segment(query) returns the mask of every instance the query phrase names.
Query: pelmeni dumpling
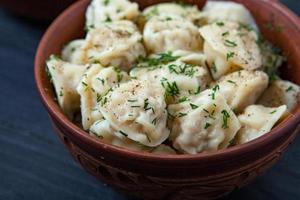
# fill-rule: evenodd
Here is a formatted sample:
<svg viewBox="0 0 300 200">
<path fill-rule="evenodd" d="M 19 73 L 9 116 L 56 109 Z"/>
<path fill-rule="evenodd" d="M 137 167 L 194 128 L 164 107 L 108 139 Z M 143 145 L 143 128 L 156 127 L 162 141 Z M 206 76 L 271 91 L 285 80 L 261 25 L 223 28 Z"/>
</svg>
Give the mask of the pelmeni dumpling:
<svg viewBox="0 0 300 200">
<path fill-rule="evenodd" d="M 129 139 L 125 136 L 119 133 L 111 127 L 109 122 L 106 120 L 100 120 L 96 122 L 91 126 L 90 131 L 89 131 L 91 135 L 96 137 L 107 143 L 120 147 L 121 147 L 133 150 L 138 151 L 150 152 L 152 149 L 136 142 Z"/>
<path fill-rule="evenodd" d="M 159 53 L 178 50 L 196 51 L 200 51 L 202 48 L 202 40 L 198 31 L 198 28 L 194 25 L 188 20 L 183 18 L 176 15 L 160 15 L 151 18 L 145 25 L 143 34 L 144 38 L 144 43 L 149 53 Z"/>
<path fill-rule="evenodd" d="M 86 13 L 86 25 L 88 29 L 91 28 L 95 28 L 102 27 L 102 23 L 114 21 L 127 20 L 134 20 L 139 16 L 140 12 L 138 8 L 138 4 L 127 0 L 93 0 L 91 4 L 89 6 Z"/>
<path fill-rule="evenodd" d="M 173 124 L 171 136 L 175 148 L 185 153 L 194 154 L 206 151 L 213 151 L 225 148 L 230 144 L 230 142 L 235 136 L 240 127 L 240 123 L 235 115 L 227 104 L 225 99 L 218 91 L 217 87 L 212 89 L 206 90 L 191 100 L 189 100 L 179 104 L 170 105 L 168 109 L 171 115 L 175 118 Z"/>
<path fill-rule="evenodd" d="M 137 67 L 133 69 L 130 73 L 131 76 L 144 81 L 150 81 L 158 83 L 162 85 L 165 90 L 164 94 L 167 98 L 168 105 L 170 102 L 175 103 L 173 102 L 182 98 L 182 97 L 192 95 L 197 93 L 197 94 L 204 90 L 210 85 L 211 79 L 208 69 L 205 67 L 192 65 L 176 60 L 176 61 L 168 63 L 155 66 L 149 66 L 145 62 L 145 66 Z"/>
<path fill-rule="evenodd" d="M 254 19 L 248 9 L 243 5 L 238 3 L 226 1 L 208 1 L 203 9 L 203 14 L 208 23 L 213 23 L 217 21 L 224 20 L 236 22 L 246 25 L 256 30 L 258 30 L 257 26 Z"/>
<path fill-rule="evenodd" d="M 300 91 L 299 86 L 289 81 L 279 80 L 277 80 L 273 82 L 272 83 L 259 100 L 258 103 L 259 104 L 270 107 L 277 107 L 281 105 L 286 105 L 288 111 L 292 111 L 294 108 L 298 100 Z"/>
<path fill-rule="evenodd" d="M 82 51 L 84 51 L 82 59 L 82 63 L 89 63 L 100 62 L 104 66 L 108 66 L 110 65 L 119 67 L 127 72 L 136 61 L 139 56 L 145 56 L 145 51 L 142 42 L 142 36 L 139 32 L 135 24 L 129 21 L 119 21 L 108 24 L 104 24 L 98 28 L 92 30 L 88 32 L 85 43 L 82 47 Z"/>
<path fill-rule="evenodd" d="M 231 109 L 237 112 L 241 112 L 248 106 L 254 104 L 266 89 L 268 86 L 268 82 L 269 78 L 264 72 L 260 71 L 254 71 L 240 70 L 242 71 L 235 72 L 227 75 L 221 78 L 217 83 L 219 87 L 220 92 L 225 98 Z"/>
<path fill-rule="evenodd" d="M 283 106 L 273 108 L 261 106 L 262 105 L 252 105 L 248 107 L 247 107 L 242 115 L 239 115 L 238 118 L 242 126 L 242 127 L 238 133 L 236 140 L 236 144 L 241 144 L 246 143 L 259 137 L 270 131 L 273 127 L 284 115 L 287 109 L 286 105 L 281 105 Z"/>
<path fill-rule="evenodd" d="M 143 16 L 145 16 L 148 20 L 155 16 L 162 15 L 176 15 L 187 19 L 191 21 L 193 21 L 196 19 L 200 12 L 196 5 L 183 5 L 176 3 L 161 3 L 151 6 L 147 7 L 143 12 Z"/>
<path fill-rule="evenodd" d="M 90 135 L 94 136 L 107 143 L 110 144 L 120 147 L 137 151 L 143 152 L 147 152 L 157 154 L 164 154 L 175 155 L 176 153 L 172 148 L 164 144 L 162 144 L 154 148 L 148 147 L 132 140 L 118 132 L 112 128 L 107 120 L 100 120 L 98 121 L 97 121 L 91 126 L 90 131 Z"/>
<path fill-rule="evenodd" d="M 51 78 L 57 95 L 57 99 L 59 104 L 63 111 L 68 117 L 69 119 L 73 119 L 73 114 L 80 110 L 80 97 L 76 90 L 76 88 L 80 81 L 84 73 L 88 67 L 88 65 L 79 65 L 68 63 L 63 61 L 59 58 L 53 55 L 46 61 L 48 71 Z"/>
<path fill-rule="evenodd" d="M 62 53 L 62 59 L 67 62 L 74 64 L 84 64 L 86 63 L 82 63 L 83 50 L 82 52 L 81 48 L 85 42 L 83 39 L 79 39 L 77 40 L 72 41 L 63 48 Z"/>
<path fill-rule="evenodd" d="M 102 99 L 99 106 L 101 112 L 106 120 L 108 120 L 112 127 L 121 134 L 129 138 L 146 146 L 153 147 L 160 145 L 168 138 L 170 131 L 166 128 L 167 117 L 166 104 L 164 98 L 164 90 L 160 85 L 149 81 L 143 81 L 133 80 L 126 83 L 123 83 L 116 87 Z"/>
<path fill-rule="evenodd" d="M 258 38 L 257 33 L 253 31 L 249 30 L 242 26 L 234 22 L 222 21 L 224 22 L 217 22 L 200 28 L 200 32 L 205 41 L 204 44 L 204 52 L 207 57 L 207 61 L 212 73 L 213 77 L 217 80 L 222 76 L 240 69 L 254 70 L 262 67 L 262 58 L 259 47 L 256 42 Z"/>
<path fill-rule="evenodd" d="M 77 88 L 77 90 L 81 97 L 81 107 L 82 123 L 84 130 L 88 130 L 91 125 L 96 121 L 102 119 L 103 117 L 101 113 L 98 108 L 98 104 L 102 99 L 103 97 L 110 89 L 118 84 L 128 81 L 129 77 L 127 73 L 122 71 L 118 68 L 112 67 L 103 68 L 100 64 L 93 64 L 87 71 L 84 75 L 80 83 Z"/>
</svg>

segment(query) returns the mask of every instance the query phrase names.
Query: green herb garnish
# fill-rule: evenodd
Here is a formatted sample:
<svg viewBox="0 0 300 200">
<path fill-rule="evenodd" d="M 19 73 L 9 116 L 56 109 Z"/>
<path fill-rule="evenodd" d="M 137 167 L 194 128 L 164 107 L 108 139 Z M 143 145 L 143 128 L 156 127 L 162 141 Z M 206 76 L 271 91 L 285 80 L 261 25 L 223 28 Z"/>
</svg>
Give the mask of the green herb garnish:
<svg viewBox="0 0 300 200">
<path fill-rule="evenodd" d="M 128 137 L 128 134 L 120 130 L 119 129 L 119 133 L 126 137 Z"/>
<path fill-rule="evenodd" d="M 206 123 L 204 128 L 207 129 L 212 125 L 210 123 Z"/>
<path fill-rule="evenodd" d="M 224 45 L 228 47 L 236 47 L 237 45 L 234 41 L 226 40 L 225 39 Z"/>
<path fill-rule="evenodd" d="M 225 129 L 229 128 L 228 124 L 228 120 L 230 117 L 229 113 L 225 110 L 221 110 L 223 111 L 221 112 L 223 116 L 223 121 L 222 128 Z"/>
<path fill-rule="evenodd" d="M 287 91 L 285 92 L 294 91 L 294 88 L 291 86 L 290 86 L 285 90 Z"/>
<path fill-rule="evenodd" d="M 187 115 L 187 113 L 181 113 L 181 111 L 178 115 L 179 118 L 183 117 Z"/>
<path fill-rule="evenodd" d="M 220 26 L 224 26 L 225 25 L 224 22 L 223 22 L 219 21 L 221 22 L 216 22 L 216 25 Z"/>
<path fill-rule="evenodd" d="M 233 58 L 235 54 L 234 52 L 231 52 L 227 53 L 226 57 L 227 61 L 231 58 Z"/>
<path fill-rule="evenodd" d="M 194 104 L 190 103 L 190 105 L 193 110 L 198 108 L 200 106 L 198 106 Z"/>
<path fill-rule="evenodd" d="M 229 31 L 227 31 L 223 33 L 222 32 L 222 36 L 226 36 L 229 35 Z"/>
</svg>

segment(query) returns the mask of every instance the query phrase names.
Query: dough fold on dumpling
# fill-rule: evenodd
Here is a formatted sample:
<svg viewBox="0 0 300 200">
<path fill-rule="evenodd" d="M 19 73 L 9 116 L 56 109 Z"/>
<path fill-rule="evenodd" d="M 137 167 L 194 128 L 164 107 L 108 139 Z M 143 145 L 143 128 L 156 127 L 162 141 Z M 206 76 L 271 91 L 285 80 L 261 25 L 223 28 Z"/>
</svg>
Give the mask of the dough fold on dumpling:
<svg viewBox="0 0 300 200">
<path fill-rule="evenodd" d="M 134 68 L 130 73 L 131 76 L 136 78 L 140 80 L 147 81 L 155 82 L 161 84 L 165 90 L 164 93 L 167 99 L 167 103 L 173 103 L 178 100 L 182 99 L 184 97 L 192 95 L 197 94 L 204 90 L 210 85 L 211 79 L 208 69 L 206 67 L 187 64 L 181 61 L 179 57 L 172 57 L 178 59 L 168 63 L 164 63 L 154 62 L 156 56 L 150 58 L 144 63 L 140 63 L 138 67 Z M 170 54 L 163 54 L 166 55 L 172 55 Z M 158 65 L 151 64 L 153 63 Z M 157 60 L 159 60 L 160 56 Z"/>
<path fill-rule="evenodd" d="M 149 53 L 159 53 L 178 50 L 197 51 L 202 50 L 202 40 L 197 27 L 188 20 L 183 18 L 176 15 L 160 15 L 151 18 L 145 25 L 143 34 L 144 38 L 144 43 Z"/>
<path fill-rule="evenodd" d="M 86 13 L 86 27 L 89 29 L 101 27 L 103 23 L 108 23 L 113 21 L 128 20 L 134 20 L 139 16 L 140 12 L 138 8 L 138 4 L 127 0 L 93 0 L 91 4 L 89 6 Z"/>
<path fill-rule="evenodd" d="M 89 31 L 87 35 L 85 44 L 83 45 L 81 49 L 83 52 L 82 63 L 91 63 L 100 62 L 103 66 L 107 66 L 111 65 L 114 66 L 119 67 L 125 71 L 129 71 L 133 64 L 135 64 L 139 56 L 145 56 L 145 52 L 144 47 L 142 43 L 142 36 L 139 32 L 135 24 L 129 21 L 118 21 L 110 23 L 101 25 L 99 28 Z"/>
<path fill-rule="evenodd" d="M 192 22 L 197 19 L 198 16 L 200 12 L 196 5 L 183 5 L 176 3 L 161 3 L 151 6 L 147 7 L 143 12 L 143 16 L 145 16 L 147 20 L 148 20 L 155 16 L 162 15 L 174 15 L 179 16 L 183 18 L 185 18 L 191 21 Z"/>
<path fill-rule="evenodd" d="M 211 73 L 216 80 L 222 76 L 240 69 L 253 70 L 258 69 L 262 67 L 262 58 L 261 53 L 259 47 L 257 43 L 258 36 L 256 32 L 250 30 L 234 22 L 224 21 L 222 22 L 217 22 L 200 28 L 200 32 L 205 41 L 204 44 L 204 52 L 207 57 L 207 62 L 210 68 Z"/>
<path fill-rule="evenodd" d="M 206 19 L 207 23 L 213 23 L 217 21 L 224 21 L 224 20 L 236 22 L 246 25 L 252 28 L 258 32 L 258 28 L 253 17 L 247 8 L 242 4 L 237 3 L 233 2 L 223 1 L 208 1 L 203 9 L 203 17 Z"/>
<path fill-rule="evenodd" d="M 279 107 L 272 108 L 259 105 L 251 105 L 246 108 L 243 114 L 239 115 L 238 118 L 242 126 L 240 130 L 237 135 L 236 142 L 237 144 L 241 144 L 246 143 L 255 139 L 261 136 L 270 131 L 277 122 L 284 116 L 287 109 L 288 108 L 284 105 L 283 105 Z"/>
<path fill-rule="evenodd" d="M 289 81 L 279 80 L 275 80 L 277 81 L 272 82 L 268 89 L 264 92 L 261 98 L 259 99 L 258 104 L 261 104 L 265 106 L 272 107 L 277 107 L 281 105 L 285 105 L 287 106 L 287 110 L 291 112 L 294 108 L 295 107 L 298 100 L 299 96 L 300 89 L 299 86 Z"/>
<path fill-rule="evenodd" d="M 133 80 L 126 83 L 123 83 L 116 87 L 102 99 L 99 106 L 101 112 L 106 120 L 108 120 L 112 127 L 119 133 L 129 138 L 146 146 L 153 147 L 160 145 L 168 138 L 170 132 L 166 126 L 167 118 L 166 104 L 164 98 L 164 89 L 158 84 L 153 83 L 149 81 L 143 81 Z"/>
<path fill-rule="evenodd" d="M 98 104 L 102 98 L 110 89 L 118 84 L 128 81 L 129 77 L 127 73 L 122 71 L 118 68 L 112 67 L 103 68 L 100 64 L 93 64 L 87 71 L 83 76 L 83 77 L 77 88 L 77 90 L 80 95 L 81 103 L 81 107 L 82 123 L 84 130 L 88 130 L 91 125 L 96 121 L 102 119 L 103 117 L 101 113 L 98 108 Z"/>
<path fill-rule="evenodd" d="M 84 73 L 88 67 L 88 65 L 78 65 L 65 62 L 56 56 L 52 55 L 46 62 L 47 67 L 47 71 L 48 71 L 54 86 L 57 97 L 58 102 L 63 111 L 68 117 L 69 119 L 73 119 L 75 113 L 80 110 L 80 97 L 76 90 L 76 88 L 80 81 Z"/>
<path fill-rule="evenodd" d="M 206 66 L 206 58 L 205 54 L 201 51 L 202 52 L 189 51 L 181 50 L 177 50 L 173 52 L 173 56 L 179 57 L 178 61 L 179 60 L 187 64 L 195 65 L 200 66 Z"/>
<path fill-rule="evenodd" d="M 220 89 L 220 93 L 224 96 L 229 106 L 236 112 L 241 112 L 248 106 L 254 104 L 263 93 L 268 86 L 268 75 L 261 71 L 254 71 L 240 70 L 242 71 L 235 72 L 227 75 L 221 78 L 217 83 Z"/>
<path fill-rule="evenodd" d="M 206 151 L 213 151 L 226 148 L 230 143 L 230 142 L 235 136 L 240 127 L 240 123 L 235 115 L 227 104 L 223 96 L 218 92 L 218 88 L 216 86 L 215 88 L 204 91 L 194 98 L 179 104 L 170 105 L 168 109 L 170 113 L 174 118 L 171 134 L 171 138 L 173 142 L 173 146 L 184 153 L 195 154 Z"/>
</svg>

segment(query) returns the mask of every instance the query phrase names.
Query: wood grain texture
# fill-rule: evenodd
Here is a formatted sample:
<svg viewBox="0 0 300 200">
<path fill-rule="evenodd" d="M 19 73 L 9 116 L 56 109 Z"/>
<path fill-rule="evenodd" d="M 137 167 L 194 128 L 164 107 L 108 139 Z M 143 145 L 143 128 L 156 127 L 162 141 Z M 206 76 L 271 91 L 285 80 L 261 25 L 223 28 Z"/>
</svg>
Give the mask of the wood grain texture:
<svg viewBox="0 0 300 200">
<path fill-rule="evenodd" d="M 0 97 L 0 178 L 0 199 L 8 200 L 13 199 L 91 199 L 101 199 L 105 200 L 116 199 L 131 199 L 116 192 L 105 186 L 83 171 L 78 165 L 74 163 L 65 149 L 54 134 L 47 115 L 41 104 L 35 89 L 33 78 L 33 60 L 36 47 L 45 27 L 25 21 L 7 14 L 1 10 L 0 15 L 0 89 L 2 93 Z M 300 199 L 299 187 L 300 183 L 300 138 L 298 137 L 295 142 L 277 165 L 263 176 L 247 187 L 232 194 L 228 199 L 262 200 L 267 199 Z M 292 9 L 300 9 L 300 3 L 296 0 L 290 1 Z"/>
</svg>

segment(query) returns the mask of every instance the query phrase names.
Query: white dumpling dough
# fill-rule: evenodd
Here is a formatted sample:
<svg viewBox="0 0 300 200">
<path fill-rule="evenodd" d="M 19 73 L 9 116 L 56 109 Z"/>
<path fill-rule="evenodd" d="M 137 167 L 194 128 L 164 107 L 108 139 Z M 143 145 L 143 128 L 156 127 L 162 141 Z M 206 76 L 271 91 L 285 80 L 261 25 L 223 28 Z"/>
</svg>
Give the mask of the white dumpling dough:
<svg viewBox="0 0 300 200">
<path fill-rule="evenodd" d="M 99 64 L 93 64 L 87 71 L 83 76 L 82 80 L 78 85 L 77 90 L 80 95 L 81 103 L 81 107 L 82 123 L 84 130 L 88 130 L 91 125 L 96 121 L 102 119 L 103 117 L 101 113 L 98 108 L 98 104 L 102 98 L 110 89 L 118 84 L 128 81 L 129 77 L 127 73 L 120 70 L 114 67 L 110 67 L 104 68 Z"/>
<path fill-rule="evenodd" d="M 192 65 L 182 62 L 178 59 L 177 61 L 172 62 L 155 66 L 135 67 L 130 73 L 131 76 L 136 78 L 140 80 L 147 81 L 155 82 L 161 84 L 165 90 L 164 94 L 168 97 L 174 99 L 170 102 L 174 102 L 173 100 L 179 99 L 184 96 L 188 96 L 193 94 L 198 93 L 204 90 L 210 85 L 211 79 L 208 69 L 205 67 Z"/>
<path fill-rule="evenodd" d="M 196 5 L 181 5 L 177 3 L 162 3 L 147 7 L 143 12 L 143 15 L 147 18 L 145 19 L 149 19 L 155 16 L 162 15 L 174 15 L 179 16 L 183 18 L 185 18 L 191 21 L 193 21 L 196 19 L 200 12 Z"/>
<path fill-rule="evenodd" d="M 144 43 L 149 53 L 159 53 L 178 50 L 197 51 L 202 50 L 202 40 L 198 31 L 198 28 L 194 25 L 188 20 L 175 15 L 169 16 L 159 15 L 161 16 L 156 16 L 151 18 L 145 25 L 143 34 L 144 38 Z"/>
<path fill-rule="evenodd" d="M 254 71 L 240 70 L 242 71 L 235 72 L 227 75 L 221 78 L 217 83 L 220 89 L 220 93 L 224 96 L 227 102 L 231 109 L 237 112 L 241 112 L 248 106 L 254 104 L 267 88 L 269 79 L 266 73 L 259 71 Z"/>
<path fill-rule="evenodd" d="M 83 55 L 82 56 L 83 50 L 82 52 L 81 48 L 85 42 L 83 39 L 80 39 L 72 41 L 63 48 L 62 53 L 62 59 L 67 62 L 74 64 L 83 64 L 81 60 Z"/>
<path fill-rule="evenodd" d="M 291 112 L 294 108 L 295 107 L 298 100 L 299 96 L 300 89 L 299 86 L 289 81 L 279 80 L 275 80 L 277 81 L 272 82 L 268 89 L 267 89 L 259 100 L 258 103 L 259 104 L 270 107 L 277 107 L 281 105 L 285 105 L 287 106 L 287 110 Z"/>
<path fill-rule="evenodd" d="M 145 51 L 142 42 L 142 36 L 139 32 L 135 24 L 129 21 L 119 21 L 103 25 L 96 29 L 94 29 L 88 32 L 85 43 L 82 47 L 83 55 L 82 59 L 82 63 L 89 63 L 100 62 L 104 66 L 112 65 L 118 67 L 128 72 L 139 56 L 145 56 Z"/>
<path fill-rule="evenodd" d="M 202 52 L 188 51 L 182 50 L 178 50 L 173 52 L 173 56 L 179 57 L 178 61 L 179 60 L 183 62 L 188 64 L 202 66 L 206 66 L 206 57 L 204 53 Z"/>
<path fill-rule="evenodd" d="M 239 24 L 233 22 L 223 21 L 204 26 L 205 27 L 200 28 L 200 32 L 205 41 L 204 44 L 204 52 L 207 57 L 207 61 L 212 73 L 213 77 L 217 80 L 222 76 L 234 71 L 241 69 L 253 70 L 258 69 L 262 67 L 262 58 L 259 47 L 257 43 L 258 36 L 256 32 L 252 31 L 240 26 Z"/>
<path fill-rule="evenodd" d="M 238 133 L 236 140 L 237 144 L 241 144 L 246 143 L 259 137 L 270 131 L 273 127 L 284 115 L 287 109 L 285 105 L 278 107 L 273 108 L 261 106 L 262 105 L 252 105 L 248 107 L 247 107 L 242 115 L 239 115 L 238 118 L 242 126 L 242 127 Z"/>
<path fill-rule="evenodd" d="M 106 22 L 125 20 L 135 20 L 140 13 L 138 8 L 138 4 L 127 0 L 93 0 L 91 4 L 89 6 L 86 13 L 86 24 L 87 28 L 95 28 L 102 27 L 102 24 Z"/>
<path fill-rule="evenodd" d="M 46 61 L 47 68 L 52 80 L 56 93 L 58 102 L 63 111 L 68 117 L 69 119 L 73 119 L 73 114 L 80 110 L 80 97 L 76 90 L 76 88 L 80 81 L 84 73 L 88 67 L 88 65 L 79 65 L 68 63 L 63 61 L 59 58 L 53 55 Z"/>
<path fill-rule="evenodd" d="M 106 95 L 100 103 L 100 110 L 106 120 L 108 120 L 112 127 L 120 133 L 129 138 L 146 146 L 153 147 L 160 145 L 168 138 L 170 131 L 166 128 L 167 117 L 166 104 L 164 98 L 164 91 L 162 87 L 149 81 L 143 81 L 133 80 L 129 82 L 121 84 Z"/>
<path fill-rule="evenodd" d="M 180 151 L 191 154 L 195 154 L 206 151 L 213 151 L 226 148 L 230 143 L 230 142 L 235 136 L 240 127 L 240 123 L 235 115 L 227 104 L 225 99 L 215 88 L 204 91 L 190 101 L 188 101 L 178 104 L 170 105 L 168 109 L 171 114 L 175 117 L 172 129 L 171 138 L 173 141 L 173 146 Z"/>
<path fill-rule="evenodd" d="M 154 148 L 148 147 L 132 140 L 119 133 L 111 127 L 108 121 L 106 120 L 99 120 L 94 123 L 91 127 L 89 133 L 90 131 L 90 135 L 94 136 L 107 143 L 110 144 L 120 147 L 136 151 L 154 153 L 154 154 L 175 155 L 176 153 L 172 148 L 164 144 L 159 145 L 159 146 Z"/>
<path fill-rule="evenodd" d="M 205 16 L 206 20 L 208 23 L 212 23 L 218 21 L 222 21 L 224 20 L 236 22 L 246 25 L 256 30 L 258 30 L 257 26 L 253 17 L 247 8 L 242 4 L 237 3 L 233 2 L 223 1 L 208 1 L 203 9 L 203 15 Z"/>
</svg>

